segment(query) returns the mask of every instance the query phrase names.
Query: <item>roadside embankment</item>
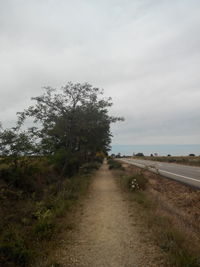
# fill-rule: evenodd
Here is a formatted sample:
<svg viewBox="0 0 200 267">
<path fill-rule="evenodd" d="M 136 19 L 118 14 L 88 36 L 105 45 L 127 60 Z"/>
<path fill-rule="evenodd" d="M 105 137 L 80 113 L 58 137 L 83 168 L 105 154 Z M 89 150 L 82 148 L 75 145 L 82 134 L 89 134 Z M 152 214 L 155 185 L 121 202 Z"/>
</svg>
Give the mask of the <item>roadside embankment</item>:
<svg viewBox="0 0 200 267">
<path fill-rule="evenodd" d="M 117 167 L 113 169 L 123 189 L 128 192 L 130 200 L 137 203 L 139 208 L 142 220 L 151 234 L 154 241 L 167 255 L 170 266 L 185 267 L 192 266 L 190 267 L 200 266 L 200 206 L 200 190 L 194 189 L 169 179 L 165 178 L 153 173 L 128 164 L 122 164 L 121 168 Z"/>
</svg>

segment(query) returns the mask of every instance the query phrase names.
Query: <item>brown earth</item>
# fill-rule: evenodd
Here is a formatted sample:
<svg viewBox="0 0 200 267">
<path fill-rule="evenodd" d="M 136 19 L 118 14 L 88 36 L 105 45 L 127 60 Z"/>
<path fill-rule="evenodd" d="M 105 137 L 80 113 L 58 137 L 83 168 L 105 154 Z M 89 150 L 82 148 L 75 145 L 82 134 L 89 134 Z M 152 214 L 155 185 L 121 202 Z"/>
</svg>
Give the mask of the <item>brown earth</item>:
<svg viewBox="0 0 200 267">
<path fill-rule="evenodd" d="M 141 221 L 137 206 L 129 201 L 126 194 L 122 192 L 112 173 L 109 170 L 105 162 L 93 179 L 89 194 L 83 205 L 79 207 L 75 217 L 77 221 L 78 225 L 77 229 L 70 231 L 66 231 L 60 238 L 60 242 L 59 247 L 56 247 L 50 258 L 46 262 L 42 262 L 40 266 L 76 266 L 101 267 L 105 266 L 122 267 L 142 267 L 165 266 L 165 255 L 161 251 L 151 240 L 150 234 Z"/>
<path fill-rule="evenodd" d="M 157 212 L 159 212 L 161 216 L 165 215 L 169 216 L 173 219 L 174 223 L 177 227 L 181 229 L 191 238 L 193 238 L 193 244 L 200 244 L 200 190 L 181 183 L 171 179 L 167 178 L 161 176 L 145 170 L 144 173 L 148 179 L 149 185 L 146 193 L 150 199 L 157 203 L 156 208 Z M 122 164 L 126 168 L 126 172 L 131 174 L 142 170 L 135 166 L 127 164 Z"/>
<path fill-rule="evenodd" d="M 152 198 L 153 196 L 157 199 L 157 203 L 161 204 L 163 209 L 165 208 L 169 210 L 169 212 L 176 214 L 182 220 L 189 224 L 195 228 L 200 232 L 200 190 L 189 186 L 168 178 L 166 178 L 148 171 L 145 171 L 145 176 L 148 178 L 149 184 L 148 190 Z M 130 173 L 132 173 L 140 169 L 137 167 L 129 165 L 126 165 L 126 168 L 128 168 Z"/>
</svg>

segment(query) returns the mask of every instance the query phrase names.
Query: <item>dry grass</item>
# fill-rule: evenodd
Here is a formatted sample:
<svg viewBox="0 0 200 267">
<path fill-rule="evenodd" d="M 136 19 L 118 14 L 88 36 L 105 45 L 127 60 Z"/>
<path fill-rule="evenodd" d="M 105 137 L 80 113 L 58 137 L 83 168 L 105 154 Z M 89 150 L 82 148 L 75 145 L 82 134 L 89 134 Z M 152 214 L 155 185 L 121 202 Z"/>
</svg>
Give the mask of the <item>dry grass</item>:
<svg viewBox="0 0 200 267">
<path fill-rule="evenodd" d="M 139 204 L 143 211 L 141 217 L 154 238 L 155 243 L 160 246 L 161 249 L 167 253 L 170 266 L 185 267 L 195 267 L 200 266 L 200 191 L 189 187 L 172 180 L 157 175 L 148 171 L 143 171 L 144 175 L 148 180 L 148 185 L 145 191 L 134 192 L 130 194 L 130 199 L 131 199 Z M 139 172 L 140 168 L 127 164 L 123 164 L 126 174 L 129 175 Z M 123 177 L 122 172 L 121 172 L 119 177 Z"/>
<path fill-rule="evenodd" d="M 71 210 L 79 198 L 86 193 L 90 182 L 91 170 L 87 167 L 71 179 L 65 179 L 45 186 L 42 193 L 33 192 L 32 194 L 28 194 L 18 188 L 10 187 L 3 179 L 0 183 L 0 266 L 29 266 L 36 258 L 41 257 L 48 253 L 49 249 L 56 242 L 56 237 L 61 229 L 66 225 L 66 229 L 70 231 L 74 226 L 70 222 Z M 64 216 L 69 221 L 63 221 Z"/>
<path fill-rule="evenodd" d="M 196 166 L 200 166 L 200 156 L 159 156 L 153 157 L 149 156 L 146 156 L 139 159 L 144 159 L 148 160 L 164 162 L 174 163 L 187 165 Z"/>
</svg>

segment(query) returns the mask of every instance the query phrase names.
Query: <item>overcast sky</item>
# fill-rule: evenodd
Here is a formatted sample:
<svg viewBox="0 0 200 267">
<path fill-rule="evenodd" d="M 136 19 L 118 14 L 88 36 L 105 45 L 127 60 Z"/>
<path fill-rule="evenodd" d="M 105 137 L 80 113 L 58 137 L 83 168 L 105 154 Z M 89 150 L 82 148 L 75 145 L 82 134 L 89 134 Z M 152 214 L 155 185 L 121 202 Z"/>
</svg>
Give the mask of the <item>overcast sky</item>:
<svg viewBox="0 0 200 267">
<path fill-rule="evenodd" d="M 16 112 L 22 110 L 30 104 L 30 97 L 42 94 L 42 86 L 48 85 L 58 88 L 70 81 L 77 82 L 88 82 L 105 90 L 105 94 L 113 98 L 114 105 L 111 110 L 112 114 L 124 116 L 126 121 L 113 126 L 113 144 L 200 144 L 200 0 L 73 0 L 0 0 L 0 119 L 5 127 L 11 126 L 16 119 Z"/>
</svg>

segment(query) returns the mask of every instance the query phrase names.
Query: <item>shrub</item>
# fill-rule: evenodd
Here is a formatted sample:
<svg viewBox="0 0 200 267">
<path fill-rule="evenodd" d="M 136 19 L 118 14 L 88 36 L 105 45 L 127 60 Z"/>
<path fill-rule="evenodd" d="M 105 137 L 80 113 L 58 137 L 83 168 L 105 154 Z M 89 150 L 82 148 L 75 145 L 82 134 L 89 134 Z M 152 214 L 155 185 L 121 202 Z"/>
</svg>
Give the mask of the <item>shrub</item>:
<svg viewBox="0 0 200 267">
<path fill-rule="evenodd" d="M 129 190 L 134 191 L 145 190 L 147 185 L 148 181 L 143 172 L 140 172 L 133 175 L 127 176 L 125 176 L 123 178 L 125 182 L 127 188 L 128 187 Z"/>
<path fill-rule="evenodd" d="M 112 159 L 108 159 L 109 169 L 119 169 L 123 170 L 125 168 L 123 168 L 121 163 Z"/>
<path fill-rule="evenodd" d="M 100 165 L 100 163 L 96 162 L 89 162 L 91 163 L 86 163 L 81 166 L 80 171 L 81 173 L 86 174 L 90 173 L 91 171 L 99 169 Z"/>
<path fill-rule="evenodd" d="M 37 223 L 35 224 L 34 231 L 33 231 L 36 235 L 38 239 L 51 239 L 52 235 L 53 236 L 55 228 L 54 216 L 53 211 L 52 211 L 46 207 L 44 202 L 38 202 L 38 208 L 34 214 L 34 215 L 37 219 Z"/>
<path fill-rule="evenodd" d="M 10 167 L 8 166 L 10 165 L 5 164 L 1 164 L 0 167 L 0 179 L 5 180 L 3 181 L 9 182 L 9 180 L 12 174 L 12 171 Z"/>
<path fill-rule="evenodd" d="M 0 178 L 6 182 L 9 185 L 16 188 L 21 189 L 28 193 L 32 193 L 38 189 L 40 190 L 41 189 L 37 187 L 36 182 L 36 175 L 37 173 L 35 168 L 33 165 L 19 166 L 15 168 L 11 165 L 10 166 L 5 164 L 3 164 L 0 169 Z"/>
<path fill-rule="evenodd" d="M 34 232 L 36 235 L 38 239 L 47 239 L 47 240 L 51 239 L 54 233 L 55 227 L 55 225 L 53 221 L 48 219 L 46 219 L 38 221 L 36 225 L 35 226 Z"/>
<path fill-rule="evenodd" d="M 80 162 L 77 156 L 71 153 L 71 152 L 64 149 L 59 149 L 55 154 L 49 157 L 49 161 L 51 165 L 52 163 L 54 166 L 55 171 L 62 176 L 66 176 L 69 177 L 74 175 L 78 170 L 80 166 Z"/>
<path fill-rule="evenodd" d="M 27 266 L 27 264 L 31 255 L 31 251 L 27 249 L 24 241 L 22 237 L 19 236 L 16 231 L 10 230 L 6 230 L 3 235 L 0 242 L 0 257 L 4 263 L 5 261 L 10 262 L 14 262 L 15 265 L 23 266 Z"/>
<path fill-rule="evenodd" d="M 140 152 L 135 155 L 137 157 L 144 157 L 144 154 Z"/>
</svg>

